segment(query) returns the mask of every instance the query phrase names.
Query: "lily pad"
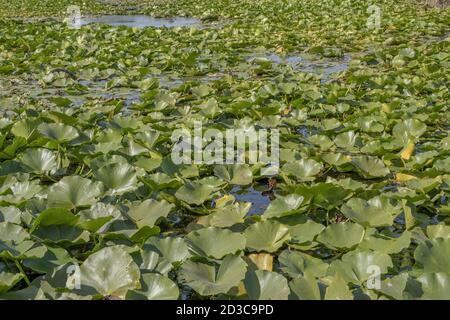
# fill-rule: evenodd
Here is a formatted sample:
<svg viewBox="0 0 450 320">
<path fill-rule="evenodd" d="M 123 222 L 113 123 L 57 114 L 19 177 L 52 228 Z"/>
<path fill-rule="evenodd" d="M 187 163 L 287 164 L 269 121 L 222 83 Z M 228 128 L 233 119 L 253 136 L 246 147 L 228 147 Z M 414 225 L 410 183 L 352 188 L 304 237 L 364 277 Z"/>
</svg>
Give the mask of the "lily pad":
<svg viewBox="0 0 450 320">
<path fill-rule="evenodd" d="M 189 246 L 193 253 L 200 256 L 211 257 L 216 259 L 220 259 L 228 254 L 233 254 L 240 250 L 244 250 L 246 239 L 242 234 L 223 229 L 212 227 L 208 227 L 189 233 L 186 237 Z"/>
<path fill-rule="evenodd" d="M 71 209 L 82 206 L 86 206 L 94 204 L 97 198 L 102 193 L 102 184 L 97 182 L 92 182 L 91 180 L 77 176 L 68 176 L 63 178 L 57 183 L 53 184 L 49 189 L 47 199 L 50 207 L 57 207 Z"/>
<path fill-rule="evenodd" d="M 266 221 L 262 222 L 258 222 L 250 226 L 245 230 L 244 234 L 246 239 L 247 239 L 246 244 L 247 248 L 257 251 L 262 251 L 273 252 L 279 249 L 284 243 L 290 239 L 289 230 L 286 226 L 274 221 Z"/>
<path fill-rule="evenodd" d="M 241 280 L 245 277 L 246 267 L 245 263 L 239 256 L 227 255 L 219 265 L 212 263 L 195 262 L 188 260 L 182 266 L 180 276 L 184 283 L 189 286 L 201 295 L 205 296 L 228 292 L 233 287 L 237 286 Z"/>
<path fill-rule="evenodd" d="M 140 272 L 138 267 L 134 262 L 132 258 L 122 246 L 114 246 L 104 248 L 89 256 L 80 267 L 81 277 L 81 284 L 85 286 L 93 288 L 100 294 L 105 297 L 112 296 L 124 298 L 128 290 L 136 289 L 140 287 L 139 278 L 140 280 Z"/>
</svg>

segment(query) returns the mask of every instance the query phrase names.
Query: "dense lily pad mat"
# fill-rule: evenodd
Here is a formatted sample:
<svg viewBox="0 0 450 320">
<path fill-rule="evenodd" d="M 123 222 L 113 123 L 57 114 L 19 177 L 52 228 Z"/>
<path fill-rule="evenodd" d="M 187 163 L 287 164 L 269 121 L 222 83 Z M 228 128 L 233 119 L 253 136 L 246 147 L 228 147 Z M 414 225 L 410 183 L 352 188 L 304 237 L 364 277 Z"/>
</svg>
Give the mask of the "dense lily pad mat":
<svg viewBox="0 0 450 320">
<path fill-rule="evenodd" d="M 52 1 L 0 1 L 0 299 L 450 299 L 449 107 L 449 9 L 427 9 L 415 1 L 376 1 L 382 12 L 381 29 L 367 29 L 367 1 Z M 280 173 L 270 178 L 261 175 L 261 165 L 176 165 L 171 161 L 172 131 L 181 128 L 192 130 L 194 121 L 203 121 L 203 128 L 276 128 L 280 130 Z M 71 30 L 62 21 L 68 4 L 79 4 L 84 14 L 146 14 L 155 17 L 187 16 L 202 19 L 202 26 L 183 28 L 134 28 L 93 25 Z M 263 193 L 271 201 L 258 211 L 241 196 L 247 190 L 253 194 Z M 283 58 L 297 57 L 303 68 L 269 58 L 276 54 Z M 318 67 L 327 64 L 346 65 L 327 75 Z M 373 281 L 374 272 L 380 272 L 380 282 Z"/>
</svg>

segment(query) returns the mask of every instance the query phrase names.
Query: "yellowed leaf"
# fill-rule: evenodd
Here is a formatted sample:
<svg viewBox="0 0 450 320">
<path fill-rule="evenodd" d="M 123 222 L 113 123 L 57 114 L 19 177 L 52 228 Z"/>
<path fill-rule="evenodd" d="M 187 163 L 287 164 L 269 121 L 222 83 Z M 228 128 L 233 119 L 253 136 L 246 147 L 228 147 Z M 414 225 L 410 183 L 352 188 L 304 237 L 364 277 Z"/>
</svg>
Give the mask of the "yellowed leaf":
<svg viewBox="0 0 450 320">
<path fill-rule="evenodd" d="M 391 106 L 390 106 L 387 104 L 383 103 L 381 107 L 381 111 L 385 113 L 390 113 L 392 110 Z"/>
<path fill-rule="evenodd" d="M 402 173 L 397 173 L 395 177 L 395 181 L 400 183 L 415 179 L 418 179 L 415 176 Z"/>
<path fill-rule="evenodd" d="M 413 142 L 409 142 L 403 149 L 400 154 L 402 159 L 405 160 L 409 160 L 415 149 L 415 145 Z"/>
<path fill-rule="evenodd" d="M 261 270 L 265 270 L 272 271 L 273 269 L 273 256 L 269 254 L 265 253 L 261 253 L 257 254 L 251 254 L 247 257 Z"/>
<path fill-rule="evenodd" d="M 233 203 L 235 199 L 233 195 L 225 195 L 220 198 L 216 199 L 215 203 L 217 208 L 224 207 L 225 205 Z"/>
</svg>

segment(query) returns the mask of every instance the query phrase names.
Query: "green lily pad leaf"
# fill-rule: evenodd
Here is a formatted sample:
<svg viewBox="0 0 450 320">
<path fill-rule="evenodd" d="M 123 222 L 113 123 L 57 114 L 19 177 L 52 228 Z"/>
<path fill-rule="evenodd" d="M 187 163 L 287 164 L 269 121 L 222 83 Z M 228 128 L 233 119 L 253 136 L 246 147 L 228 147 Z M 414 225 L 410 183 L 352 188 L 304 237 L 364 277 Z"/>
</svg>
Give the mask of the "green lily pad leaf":
<svg viewBox="0 0 450 320">
<path fill-rule="evenodd" d="M 57 207 L 71 209 L 82 206 L 86 206 L 94 204 L 96 202 L 96 198 L 102 193 L 102 184 L 98 182 L 92 182 L 91 180 L 77 176 L 68 176 L 63 178 L 57 183 L 53 184 L 49 189 L 47 198 L 49 207 Z"/>
<path fill-rule="evenodd" d="M 424 134 L 427 128 L 425 124 L 423 124 L 420 120 L 414 119 L 408 119 L 396 124 L 393 128 L 392 133 L 394 137 L 398 140 L 401 145 L 406 144 L 411 139 L 415 139 L 419 137 Z"/>
<path fill-rule="evenodd" d="M 0 272 L 0 294 L 5 293 L 23 278 L 22 274 L 18 273 Z"/>
<path fill-rule="evenodd" d="M 59 123 L 43 123 L 38 126 L 39 132 L 44 136 L 51 140 L 53 140 L 59 143 L 68 142 L 73 140 L 79 136 L 78 132 L 74 127 L 66 125 Z"/>
<path fill-rule="evenodd" d="M 370 117 L 362 117 L 357 120 L 358 122 L 359 127 L 364 131 L 367 132 L 383 132 L 384 128 L 384 126 L 380 123 Z"/>
<path fill-rule="evenodd" d="M 333 209 L 342 204 L 345 199 L 351 195 L 351 191 L 347 190 L 340 186 L 337 186 L 331 183 L 318 183 L 312 186 L 301 185 L 295 189 L 295 193 L 301 195 L 305 197 L 304 203 L 311 203 L 319 207 L 329 210 Z"/>
<path fill-rule="evenodd" d="M 392 260 L 388 254 L 376 252 L 355 250 L 347 253 L 342 256 L 341 260 L 335 260 L 330 265 L 330 274 L 340 275 L 346 282 L 350 282 L 357 285 L 361 285 L 373 275 L 372 268 L 376 267 L 379 268 L 380 273 L 383 274 L 387 272 L 389 267 L 393 267 Z"/>
<path fill-rule="evenodd" d="M 173 237 L 159 238 L 153 237 L 145 242 L 144 248 L 149 248 L 157 252 L 162 258 L 171 263 L 180 262 L 184 261 L 190 256 L 187 245 L 184 239 L 180 237 Z"/>
<path fill-rule="evenodd" d="M 78 226 L 91 232 L 97 232 L 101 233 L 106 230 L 111 223 L 108 222 L 117 219 L 121 217 L 121 213 L 115 206 L 106 204 L 104 203 L 98 202 L 89 208 L 90 209 L 80 211 L 79 214 L 80 219 L 79 220 Z"/>
<path fill-rule="evenodd" d="M 344 166 L 347 164 L 351 163 L 351 156 L 340 153 L 327 153 L 322 155 L 321 154 L 321 158 L 327 163 L 334 166 L 338 167 L 338 169 L 340 169 L 339 167 L 346 168 L 340 171 L 348 171 L 348 166 Z"/>
<path fill-rule="evenodd" d="M 428 272 L 423 274 L 416 280 L 421 283 L 421 288 L 423 293 L 420 298 L 426 300 L 450 300 L 450 273 L 447 268 L 447 272 L 429 273 Z"/>
<path fill-rule="evenodd" d="M 265 270 L 256 270 L 253 272 L 249 272 L 246 276 L 244 282 L 245 288 L 247 292 L 248 296 L 250 300 L 287 300 L 290 293 L 288 285 L 287 279 L 278 273 Z"/>
<path fill-rule="evenodd" d="M 360 244 L 359 248 L 364 249 L 368 249 L 389 254 L 399 253 L 404 249 L 409 247 L 411 240 L 411 233 L 405 230 L 399 237 L 395 238 L 390 237 L 379 234 L 372 235 L 368 237 Z"/>
<path fill-rule="evenodd" d="M 223 166 L 225 165 L 216 166 L 214 169 L 214 174 L 218 177 L 226 181 L 231 184 L 238 185 L 247 185 L 253 182 L 253 175 L 251 170 L 247 164 L 235 164 L 237 165 Z"/>
<path fill-rule="evenodd" d="M 36 237 L 46 241 L 49 243 L 53 243 L 64 247 L 68 247 L 77 245 L 85 243 L 89 241 L 89 233 L 75 226 L 59 225 L 51 225 L 47 226 L 41 226 L 34 231 L 33 234 Z"/>
<path fill-rule="evenodd" d="M 428 237 L 433 240 L 434 239 L 441 238 L 446 239 L 450 239 L 450 226 L 442 224 L 439 224 L 435 225 L 431 225 L 427 226 L 426 232 Z"/>
<path fill-rule="evenodd" d="M 279 196 L 269 204 L 263 215 L 266 218 L 270 218 L 286 216 L 295 213 L 302 203 L 305 197 L 296 194 L 292 194 L 284 197 L 283 196 Z"/>
<path fill-rule="evenodd" d="M 343 223 L 337 223 L 331 224 L 322 231 L 317 238 L 317 241 L 322 243 L 329 248 L 334 250 L 339 249 L 350 249 L 354 247 L 360 243 L 364 239 L 365 232 L 364 228 L 360 225 L 356 223 L 348 222 Z"/>
<path fill-rule="evenodd" d="M 150 131 L 141 132 L 135 135 L 136 140 L 143 144 L 146 148 L 151 149 L 153 148 L 157 141 L 160 136 L 160 132 L 152 130 L 148 130 Z"/>
<path fill-rule="evenodd" d="M 151 273 L 142 275 L 141 285 L 141 289 L 137 290 L 129 290 L 126 295 L 126 299 L 135 300 L 177 300 L 179 296 L 179 290 L 175 283 L 168 278 L 164 276 L 157 274 Z"/>
<path fill-rule="evenodd" d="M 400 207 L 392 205 L 391 201 L 389 198 L 382 196 L 377 196 L 367 201 L 359 198 L 352 198 L 345 204 L 341 208 L 342 213 L 348 218 L 364 226 L 369 227 L 391 226 L 395 217 L 400 213 Z"/>
<path fill-rule="evenodd" d="M 26 240 L 18 242 L 14 241 L 8 241 L 6 237 L 6 240 L 0 240 L 0 257 L 8 259 L 14 258 L 15 259 L 28 259 L 28 258 L 32 259 L 42 257 L 45 253 L 46 247 L 38 244 L 30 240 Z"/>
<path fill-rule="evenodd" d="M 334 141 L 336 145 L 336 146 L 344 149 L 352 149 L 354 146 L 356 142 L 358 135 L 358 134 L 353 131 L 348 131 L 337 135 Z"/>
<path fill-rule="evenodd" d="M 122 246 L 114 246 L 101 249 L 88 257 L 80 267 L 81 275 L 81 284 L 85 286 L 93 288 L 100 294 L 105 297 L 112 296 L 124 298 L 127 291 L 139 288 L 140 273 L 139 268 L 135 263 L 132 258 Z"/>
<path fill-rule="evenodd" d="M 316 279 L 312 274 L 306 273 L 305 275 L 296 277 L 292 280 L 289 284 L 290 289 L 294 297 L 299 300 L 321 300 L 321 291 L 318 283 Z"/>
<path fill-rule="evenodd" d="M 326 227 L 319 223 L 315 222 L 311 220 L 308 220 L 304 223 L 300 223 L 292 225 L 288 225 L 290 236 L 291 234 L 291 242 L 299 243 L 299 244 L 313 241 L 318 234 Z"/>
<path fill-rule="evenodd" d="M 414 253 L 414 257 L 417 263 L 423 268 L 425 272 L 448 272 L 450 269 L 450 239 L 437 238 L 433 240 L 420 243 L 417 247 Z"/>
<path fill-rule="evenodd" d="M 0 207 L 0 222 L 10 222 L 16 224 L 20 224 L 21 222 L 21 217 L 22 213 L 21 210 L 15 207 L 11 206 L 7 207 Z"/>
<path fill-rule="evenodd" d="M 328 137 L 324 135 L 314 135 L 310 137 L 309 138 L 308 140 L 315 145 L 320 147 L 320 149 L 325 150 L 326 150 L 332 147 L 333 145 L 333 141 Z"/>
<path fill-rule="evenodd" d="M 195 262 L 190 260 L 184 262 L 179 273 L 179 278 L 187 285 L 203 296 L 214 295 L 222 293 L 226 293 L 232 288 L 238 285 L 242 279 L 244 279 L 247 268 L 245 262 L 239 256 L 227 255 L 220 264 L 214 263 Z"/>
<path fill-rule="evenodd" d="M 381 281 L 381 285 L 379 290 L 378 288 L 377 291 L 378 291 L 385 295 L 394 299 L 401 300 L 403 299 L 403 293 L 406 287 L 407 283 L 409 277 L 407 273 L 402 273 L 400 274 L 395 276 Z"/>
<path fill-rule="evenodd" d="M 15 223 L 5 222 L 0 222 L 0 230 L 1 240 L 3 241 L 7 241 L 13 243 L 20 243 L 27 239 L 31 238 L 30 237 L 27 231 L 19 225 L 13 224 Z"/>
<path fill-rule="evenodd" d="M 154 251 L 148 250 L 144 247 L 140 252 L 140 257 L 136 259 L 135 260 L 135 261 L 139 266 L 141 270 L 150 271 L 154 271 L 157 266 L 160 259 L 159 255 L 158 253 Z"/>
<path fill-rule="evenodd" d="M 308 273 L 315 277 L 321 277 L 325 275 L 328 269 L 328 264 L 319 259 L 307 254 L 297 251 L 293 251 L 285 250 L 279 255 L 278 260 L 280 264 L 280 269 L 284 272 L 290 276 L 294 278 L 298 276 L 302 276 Z"/>
<path fill-rule="evenodd" d="M 133 163 L 133 165 L 139 168 L 141 168 L 148 172 L 151 172 L 161 166 L 162 160 L 158 158 L 149 158 L 142 156 L 139 157 L 138 156 L 136 162 Z"/>
<path fill-rule="evenodd" d="M 35 220 L 31 229 L 30 230 L 31 234 L 35 230 L 41 226 L 61 225 L 72 226 L 76 225 L 79 218 L 80 217 L 76 216 L 68 210 L 63 208 L 50 208 L 40 213 L 36 220 Z"/>
<path fill-rule="evenodd" d="M 196 87 L 192 88 L 192 93 L 196 96 L 200 97 L 204 97 L 208 95 L 209 95 L 212 90 L 213 89 L 209 86 L 203 84 Z"/>
<path fill-rule="evenodd" d="M 202 184 L 198 182 L 186 182 L 186 184 L 179 188 L 175 193 L 175 197 L 189 204 L 200 205 L 204 202 L 212 197 L 212 194 L 215 189 L 213 186 L 206 184 Z"/>
<path fill-rule="evenodd" d="M 24 266 L 33 270 L 40 273 L 50 273 L 59 266 L 69 263 L 73 262 L 73 259 L 67 251 L 59 246 L 53 245 L 45 245 L 46 251 L 39 257 L 34 257 L 30 259 L 25 259 L 23 262 Z"/>
<path fill-rule="evenodd" d="M 154 174 L 150 174 L 146 180 L 144 181 L 150 185 L 152 189 L 157 190 L 161 190 L 167 188 L 174 188 L 180 185 L 180 181 L 175 178 L 173 178 L 168 175 L 167 174 L 158 172 Z"/>
<path fill-rule="evenodd" d="M 273 252 L 279 249 L 284 243 L 290 239 L 290 236 L 288 227 L 277 222 L 268 220 L 266 221 L 254 223 L 245 230 L 244 234 L 247 240 L 247 248 L 248 248 L 254 251 L 262 251 Z"/>
<path fill-rule="evenodd" d="M 341 277 L 338 274 L 330 279 L 330 284 L 327 286 L 325 296 L 325 300 L 353 300 L 353 295 L 348 286 L 346 281 Z"/>
<path fill-rule="evenodd" d="M 389 174 L 390 170 L 384 165 L 383 161 L 375 157 L 364 156 L 355 157 L 352 161 L 358 172 L 363 178 L 370 179 L 379 177 L 383 177 Z"/>
<path fill-rule="evenodd" d="M 38 125 L 42 122 L 38 119 L 28 118 L 27 119 L 23 119 L 19 121 L 15 122 L 11 129 L 11 133 L 15 135 L 17 137 L 26 138 L 24 139 L 30 140 L 37 135 L 37 131 Z"/>
<path fill-rule="evenodd" d="M 95 178 L 100 181 L 108 188 L 109 188 L 108 193 L 112 194 L 119 195 L 137 188 L 137 178 L 135 169 L 131 165 L 123 163 L 113 163 L 102 167 L 97 171 L 95 173 Z"/>
<path fill-rule="evenodd" d="M 132 204 L 128 210 L 128 214 L 140 229 L 145 226 L 153 227 L 159 218 L 163 217 L 167 217 L 169 213 L 175 206 L 164 200 L 158 201 L 153 199 L 149 199 L 137 204 Z"/>
<path fill-rule="evenodd" d="M 228 254 L 233 254 L 240 250 L 244 250 L 246 239 L 242 234 L 233 232 L 229 230 L 212 227 L 208 227 L 189 233 L 186 237 L 187 242 L 194 255 L 209 257 L 220 259 Z"/>
<path fill-rule="evenodd" d="M 437 160 L 433 167 L 437 170 L 442 172 L 449 173 L 450 173 L 450 157 L 446 157 L 448 158 L 442 159 Z"/>
<path fill-rule="evenodd" d="M 13 194 L 7 194 L 4 196 L 0 196 L 0 201 L 4 201 L 10 203 L 19 203 L 24 200 L 28 200 L 30 199 L 42 190 L 42 188 L 39 184 L 39 180 L 30 180 L 32 181 L 17 182 L 10 186 L 9 189 Z"/>
<path fill-rule="evenodd" d="M 47 149 L 27 149 L 20 157 L 21 163 L 31 172 L 39 174 L 44 174 L 48 172 L 55 172 L 58 168 L 58 162 L 55 153 Z"/>
<path fill-rule="evenodd" d="M 295 177 L 303 181 L 310 181 L 314 180 L 314 176 L 322 170 L 323 166 L 322 164 L 312 159 L 303 159 L 292 162 L 288 162 L 282 167 L 282 171 L 287 174 Z"/>
<path fill-rule="evenodd" d="M 229 227 L 234 225 L 240 223 L 244 222 L 244 218 L 249 211 L 252 205 L 249 201 L 245 203 L 234 203 L 227 205 L 223 207 L 219 207 L 213 210 L 211 214 L 200 218 L 199 223 L 201 224 L 223 228 Z"/>
</svg>

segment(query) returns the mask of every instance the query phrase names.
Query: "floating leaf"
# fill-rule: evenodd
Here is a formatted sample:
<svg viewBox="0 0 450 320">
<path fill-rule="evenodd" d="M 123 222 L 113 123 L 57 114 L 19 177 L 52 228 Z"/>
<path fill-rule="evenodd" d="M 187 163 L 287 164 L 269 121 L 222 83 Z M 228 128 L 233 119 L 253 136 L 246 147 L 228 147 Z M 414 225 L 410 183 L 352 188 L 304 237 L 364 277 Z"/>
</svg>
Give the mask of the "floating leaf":
<svg viewBox="0 0 450 320">
<path fill-rule="evenodd" d="M 215 175 L 223 179 L 231 184 L 238 185 L 247 185 L 251 183 L 253 179 L 253 175 L 248 165 L 244 164 L 237 164 L 230 166 L 215 166 L 214 171 Z"/>
<path fill-rule="evenodd" d="M 95 178 L 103 183 L 110 190 L 109 193 L 114 194 L 122 194 L 129 191 L 136 189 L 136 184 L 137 180 L 136 173 L 134 169 L 131 165 L 119 163 L 114 163 L 101 167 L 95 174 Z"/>
<path fill-rule="evenodd" d="M 201 205 L 202 203 L 211 198 L 214 187 L 210 185 L 206 184 L 202 184 L 198 182 L 188 182 L 176 191 L 175 196 L 180 200 L 184 201 L 189 204 Z"/>
<path fill-rule="evenodd" d="M 237 286 L 242 279 L 244 278 L 246 270 L 245 262 L 239 256 L 228 255 L 223 260 L 220 265 L 209 263 L 195 262 L 188 260 L 182 266 L 179 276 L 185 283 L 201 295 L 205 296 L 228 292 L 233 287 Z"/>
<path fill-rule="evenodd" d="M 375 157 L 363 156 L 354 158 L 352 162 L 356 168 L 363 178 L 370 179 L 379 177 L 383 177 L 389 174 L 390 171 L 384 164 L 381 160 Z"/>
<path fill-rule="evenodd" d="M 332 249 L 350 249 L 354 247 L 360 243 L 363 239 L 365 232 L 364 228 L 360 225 L 355 223 L 348 222 L 344 223 L 336 223 L 332 224 L 327 227 L 321 232 L 317 238 L 317 241 L 323 243 L 328 247 Z"/>
<path fill-rule="evenodd" d="M 414 257 L 417 263 L 427 272 L 448 272 L 450 269 L 450 239 L 437 238 L 433 240 L 420 243 L 417 247 L 414 253 Z"/>
<path fill-rule="evenodd" d="M 38 129 L 40 133 L 49 139 L 54 140 L 60 143 L 65 142 L 71 141 L 78 137 L 78 133 L 74 127 L 65 125 L 60 123 L 43 123 L 39 125 Z"/>
<path fill-rule="evenodd" d="M 169 213 L 175 206 L 164 200 L 158 201 L 153 199 L 149 199 L 137 204 L 133 204 L 129 207 L 128 214 L 140 229 L 145 226 L 153 227 L 158 219 L 162 217 L 166 217 Z"/>
<path fill-rule="evenodd" d="M 124 298 L 128 290 L 136 289 L 140 287 L 139 278 L 140 280 L 140 272 L 138 267 L 134 262 L 132 258 L 122 246 L 114 246 L 104 248 L 89 256 L 80 267 L 81 275 L 81 284 L 85 286 L 93 288 L 100 294 L 105 297 L 112 296 Z"/>
<path fill-rule="evenodd" d="M 58 168 L 58 164 L 56 155 L 52 151 L 45 149 L 27 149 L 20 157 L 21 163 L 27 167 L 31 172 L 39 174 L 44 174 L 51 171 L 55 172 Z"/>
<path fill-rule="evenodd" d="M 244 234 L 247 240 L 247 247 L 256 251 L 262 251 L 273 252 L 279 249 L 286 241 L 290 239 L 289 230 L 286 226 L 274 221 L 266 221 L 262 222 L 258 222 L 250 226 L 245 230 Z"/>
<path fill-rule="evenodd" d="M 129 290 L 126 295 L 126 299 L 137 300 L 177 300 L 179 296 L 179 290 L 175 283 L 168 278 L 164 276 L 157 274 L 151 274 L 143 274 L 141 282 L 141 289 L 137 290 Z"/>
<path fill-rule="evenodd" d="M 101 183 L 92 182 L 91 180 L 77 176 L 68 176 L 63 178 L 57 183 L 53 184 L 49 189 L 47 199 L 50 207 L 57 207 L 71 209 L 75 208 L 75 207 L 92 205 L 96 202 L 96 198 L 102 193 L 102 187 Z"/>
<path fill-rule="evenodd" d="M 254 300 L 287 300 L 289 293 L 289 289 L 287 281 L 281 274 L 264 270 L 256 270 L 253 272 L 249 272 L 245 278 L 244 282 L 245 286 L 249 299 Z"/>
<path fill-rule="evenodd" d="M 392 205 L 389 198 L 382 196 L 377 196 L 367 201 L 359 198 L 351 198 L 346 204 L 342 206 L 341 210 L 344 215 L 350 219 L 364 226 L 371 227 L 389 226 L 393 224 L 394 217 L 400 213 L 399 207 Z"/>
<path fill-rule="evenodd" d="M 302 276 L 307 273 L 312 275 L 315 277 L 321 277 L 325 275 L 328 269 L 328 264 L 319 259 L 307 254 L 298 251 L 294 251 L 284 250 L 279 256 L 280 269 L 286 273 L 290 276 L 294 278 L 298 276 Z"/>
<path fill-rule="evenodd" d="M 282 167 L 282 171 L 289 175 L 294 176 L 301 180 L 307 181 L 314 180 L 314 176 L 322 170 L 323 166 L 318 162 L 312 159 L 303 159 L 293 162 L 287 163 Z"/>
<path fill-rule="evenodd" d="M 223 229 L 212 227 L 208 227 L 189 233 L 186 238 L 190 248 L 196 255 L 215 258 L 216 259 L 220 259 L 228 254 L 233 254 L 245 248 L 245 238 L 242 234 Z"/>
<path fill-rule="evenodd" d="M 269 204 L 263 215 L 263 216 L 267 218 L 280 217 L 288 215 L 295 213 L 295 210 L 299 208 L 305 197 L 293 194 L 285 197 L 279 196 Z"/>
</svg>

